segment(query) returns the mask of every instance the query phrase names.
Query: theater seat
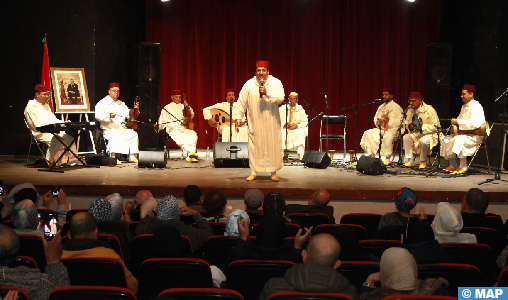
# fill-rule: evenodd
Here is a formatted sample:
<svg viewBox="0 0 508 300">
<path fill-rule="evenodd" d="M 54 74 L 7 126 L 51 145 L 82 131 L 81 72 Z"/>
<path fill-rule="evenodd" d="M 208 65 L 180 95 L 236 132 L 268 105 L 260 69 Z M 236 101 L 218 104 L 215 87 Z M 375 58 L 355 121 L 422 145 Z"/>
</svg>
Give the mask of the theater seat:
<svg viewBox="0 0 508 300">
<path fill-rule="evenodd" d="M 288 269 L 296 264 L 290 261 L 274 260 L 240 260 L 232 262 L 228 267 L 227 274 L 226 288 L 236 290 L 247 300 L 254 300 L 258 298 L 266 282 L 273 277 L 283 277 L 287 269 Z"/>
<path fill-rule="evenodd" d="M 504 268 L 499 275 L 498 280 L 496 286 L 501 287 L 508 287 L 508 268 Z"/>
<path fill-rule="evenodd" d="M 380 267 L 378 262 L 361 261 L 342 261 L 340 266 L 336 270 L 348 279 L 350 283 L 356 287 L 359 292 L 361 287 L 365 280 L 370 274 L 378 272 Z"/>
<path fill-rule="evenodd" d="M 54 289 L 49 295 L 48 300 L 66 300 L 70 299 L 89 300 L 136 300 L 135 295 L 129 289 L 125 288 L 114 287 L 104 286 L 65 286 Z"/>
<path fill-rule="evenodd" d="M 298 224 L 303 228 L 317 227 L 318 225 L 325 224 L 331 224 L 331 222 L 329 218 L 326 214 L 318 213 L 292 213 L 287 215 L 288 218 L 292 220 L 292 223 L 294 223 Z"/>
<path fill-rule="evenodd" d="M 300 229 L 300 226 L 296 224 L 286 223 L 285 226 L 285 237 L 295 237 L 295 236 Z M 249 235 L 250 236 L 257 236 L 258 232 L 258 224 L 254 224 L 251 229 Z"/>
<path fill-rule="evenodd" d="M 359 247 L 365 255 L 366 254 L 371 254 L 379 258 L 381 258 L 382 255 L 385 250 L 392 247 L 398 247 L 402 246 L 400 240 L 361 240 L 363 241 L 359 241 Z"/>
<path fill-rule="evenodd" d="M 449 285 L 448 290 L 453 297 L 458 297 L 458 287 L 471 287 L 484 286 L 483 279 L 480 269 L 472 265 L 462 264 L 443 263 L 439 264 L 418 264 L 418 279 L 437 278 L 442 277 L 448 281 Z"/>
<path fill-rule="evenodd" d="M 364 227 L 359 225 L 351 224 L 323 224 L 314 228 L 312 234 L 314 235 L 322 233 L 327 233 L 331 234 L 331 233 L 339 228 L 345 228 L 350 230 L 354 232 L 357 236 L 359 241 L 367 239 L 366 238 L 366 231 Z"/>
<path fill-rule="evenodd" d="M 417 299 L 426 300 L 457 300 L 457 298 L 456 297 L 446 296 L 423 295 L 393 295 L 382 298 L 381 300 L 419 300 Z"/>
<path fill-rule="evenodd" d="M 109 286 L 127 288 L 127 282 L 122 262 L 116 259 L 104 257 L 95 257 L 93 258 L 62 258 L 61 261 L 66 267 L 68 272 L 71 285 L 92 286 Z"/>
<path fill-rule="evenodd" d="M 497 278 L 497 272 L 498 268 L 495 264 L 495 259 L 489 246 L 483 244 L 471 243 L 440 243 L 441 247 L 452 257 L 455 263 L 472 265 L 478 267 L 481 271 L 483 276 L 488 282 L 493 283 Z"/>
<path fill-rule="evenodd" d="M 141 299 L 150 299 L 156 297 L 163 291 L 170 288 L 212 288 L 213 284 L 210 266 L 206 261 L 199 259 L 167 258 L 151 258 L 142 263 L 139 270 L 139 286 L 138 297 Z"/>
<path fill-rule="evenodd" d="M 163 299 L 168 298 L 182 300 L 195 300 L 193 299 L 208 300 L 220 299 L 229 300 L 243 300 L 244 298 L 236 291 L 228 289 L 206 288 L 174 288 L 165 290 L 159 294 L 158 299 Z"/>
<path fill-rule="evenodd" d="M 344 294 L 336 293 L 313 293 L 291 292 L 280 292 L 270 295 L 266 300 L 326 300 L 330 299 L 347 300 L 353 300 L 350 296 Z"/>
<path fill-rule="evenodd" d="M 46 265 L 46 258 L 44 253 L 43 242 L 43 238 L 39 236 L 33 235 L 29 235 L 19 234 L 20 247 L 19 249 L 18 256 L 27 256 L 33 258 L 39 267 L 39 268 L 43 272 Z"/>
<path fill-rule="evenodd" d="M 359 214 L 361 213 L 352 213 L 343 215 L 340 221 L 340 224 L 354 224 L 359 225 L 364 227 L 367 233 L 367 238 L 369 238 L 373 233 L 377 231 L 382 215 L 381 214 L 365 213 Z"/>
</svg>

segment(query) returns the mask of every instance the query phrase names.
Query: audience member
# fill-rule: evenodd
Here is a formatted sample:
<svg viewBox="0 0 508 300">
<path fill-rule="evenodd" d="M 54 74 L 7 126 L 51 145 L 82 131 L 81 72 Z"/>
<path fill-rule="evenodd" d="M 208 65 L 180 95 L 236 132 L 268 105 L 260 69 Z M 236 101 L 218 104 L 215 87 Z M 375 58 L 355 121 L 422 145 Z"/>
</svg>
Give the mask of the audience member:
<svg viewBox="0 0 508 300">
<path fill-rule="evenodd" d="M 475 234 L 465 233 L 459 233 L 463 226 L 463 221 L 460 213 L 456 210 L 447 202 L 440 202 L 437 206 L 437 210 L 433 221 L 431 226 L 432 226 L 436 240 L 440 243 L 476 243 L 477 241 Z"/>
<path fill-rule="evenodd" d="M 250 219 L 249 215 L 243 210 L 237 209 L 235 210 L 234 210 L 228 215 L 226 223 L 226 229 L 224 235 L 227 236 L 240 236 L 239 230 L 238 227 L 238 218 L 247 220 L 249 225 L 250 225 Z"/>
<path fill-rule="evenodd" d="M 285 206 L 286 208 L 286 203 L 284 198 L 280 193 L 273 191 L 272 191 L 264 197 L 263 206 L 263 211 L 265 215 L 272 214 L 283 216 L 286 221 L 286 223 L 292 223 L 292 222 L 288 217 L 284 216 Z"/>
<path fill-rule="evenodd" d="M 18 234 L 29 234 L 44 237 L 44 233 L 43 228 L 38 229 L 38 227 L 40 220 L 37 209 L 33 202 L 30 200 L 22 200 L 15 205 L 13 209 L 11 214 L 14 231 Z"/>
<path fill-rule="evenodd" d="M 224 215 L 226 206 L 227 204 L 227 200 L 225 196 L 221 193 L 215 190 L 212 190 L 206 194 L 203 200 L 203 208 L 207 212 L 209 217 L 205 219 L 209 222 L 226 222 L 226 219 Z"/>
<path fill-rule="evenodd" d="M 254 241 L 248 240 L 249 232 L 249 227 L 248 220 L 238 217 L 238 229 L 241 237 L 231 251 L 225 267 L 235 260 L 251 259 L 252 260 L 286 260 L 298 263 L 302 261 L 301 253 L 303 245 L 309 240 L 312 227 L 309 229 L 305 228 L 305 234 L 302 235 L 301 228 L 296 235 L 294 242 L 294 247 L 291 243 L 284 241 L 285 235 L 285 220 L 282 216 L 275 214 L 265 214 L 257 226 L 257 235 Z"/>
<path fill-rule="evenodd" d="M 117 221 L 121 220 L 124 212 L 124 207 L 123 200 L 120 194 L 118 193 L 114 193 L 112 194 L 107 196 L 106 200 L 110 201 L 111 207 L 111 220 L 113 221 Z"/>
<path fill-rule="evenodd" d="M 499 236 L 498 240 L 500 245 L 499 252 L 508 244 L 507 235 L 504 229 L 502 220 L 494 217 L 487 217 L 485 214 L 489 204 L 488 196 L 481 190 L 477 188 L 471 188 L 463 198 L 461 212 L 464 227 L 483 227 L 495 229 Z M 495 255 L 498 255 L 498 251 Z"/>
<path fill-rule="evenodd" d="M 300 292 L 323 293 L 341 293 L 349 296 L 354 300 L 358 300 L 358 295 L 355 287 L 349 283 L 349 280 L 336 270 L 341 264 L 339 257 L 341 249 L 340 245 L 334 237 L 328 234 L 319 234 L 311 238 L 307 247 L 301 254 L 303 263 L 300 263 L 288 269 L 283 277 L 279 277 L 271 278 L 265 285 L 259 299 L 262 300 L 266 299 L 271 295 L 278 292 L 291 292 L 295 291 Z"/>
<path fill-rule="evenodd" d="M 248 189 L 245 194 L 244 198 L 244 202 L 246 206 L 246 211 L 249 212 L 253 211 L 255 212 L 259 212 L 264 200 L 264 194 L 258 189 Z"/>
<path fill-rule="evenodd" d="M 439 243 L 435 238 L 434 233 L 430 225 L 418 219 L 416 220 L 412 220 L 408 222 L 406 240 L 403 244 L 402 247 L 406 249 L 411 253 L 418 264 L 431 263 L 451 263 L 453 261 L 449 254 L 442 249 Z"/>
<path fill-rule="evenodd" d="M 153 234 L 156 228 L 164 224 L 168 224 L 176 228 L 181 234 L 186 236 L 190 239 L 193 249 L 197 250 L 201 248 L 209 237 L 213 235 L 213 231 L 207 221 L 202 217 L 200 213 L 188 207 L 179 208 L 178 204 L 174 196 L 166 196 L 158 203 L 153 199 L 149 199 L 142 204 L 141 209 L 141 215 L 142 219 L 136 230 L 136 235 L 145 234 Z M 196 228 L 189 225 L 185 225 L 180 219 L 180 214 L 193 217 L 196 223 Z M 154 204 L 156 204 L 156 211 L 154 214 Z"/>
<path fill-rule="evenodd" d="M 152 257 L 159 258 L 197 258 L 193 253 L 189 252 L 183 241 L 180 232 L 171 225 L 165 224 L 156 228 L 153 235 L 152 244 Z M 220 288 L 221 283 L 226 280 L 226 278 L 223 272 L 215 266 L 210 266 L 215 288 Z"/>
<path fill-rule="evenodd" d="M 61 258 L 104 257 L 120 260 L 124 269 L 128 288 L 134 293 L 137 293 L 138 287 L 138 281 L 127 268 L 121 257 L 105 242 L 98 240 L 99 233 L 98 228 L 98 224 L 93 215 L 87 212 L 79 212 L 72 217 L 69 226 L 69 239 L 64 245 Z"/>
<path fill-rule="evenodd" d="M 44 274 L 37 268 L 31 268 L 23 266 L 17 267 L 12 265 L 17 256 L 20 245 L 18 236 L 13 230 L 4 225 L 0 225 L 0 268 L 2 275 L 0 278 L 0 285 L 5 286 L 16 286 L 24 289 L 31 300 L 44 300 L 48 299 L 49 293 L 56 288 L 70 285 L 69 279 L 66 267 L 60 261 L 60 257 L 62 252 L 61 235 L 59 231 L 50 243 L 43 240 L 44 252 L 47 263 Z"/>
<path fill-rule="evenodd" d="M 360 298 L 362 300 L 378 300 L 391 295 L 431 295 L 450 296 L 447 289 L 448 283 L 444 278 L 430 278 L 423 280 L 418 280 L 418 274 L 417 263 L 411 253 L 405 249 L 398 247 L 393 247 L 384 251 L 380 263 L 380 272 L 369 275 L 362 287 Z M 375 283 L 379 281 L 382 286 L 379 288 L 375 288 Z"/>
<path fill-rule="evenodd" d="M 378 229 L 387 226 L 392 226 L 401 225 L 406 226 L 408 219 L 412 217 L 410 211 L 416 206 L 417 202 L 417 198 L 414 192 L 409 188 L 403 187 L 405 188 L 400 189 L 394 199 L 397 212 L 393 212 L 383 215 L 380 221 Z"/>
<path fill-rule="evenodd" d="M 184 190 L 184 194 L 183 199 L 187 207 L 188 207 L 195 210 L 200 211 L 204 210 L 203 205 L 202 193 L 198 186 L 194 185 L 188 185 Z"/>
<path fill-rule="evenodd" d="M 285 214 L 286 216 L 292 213 L 317 213 L 326 214 L 330 220 L 330 224 L 335 224 L 334 211 L 333 207 L 328 205 L 330 201 L 330 196 L 328 192 L 323 189 L 319 189 L 309 198 L 308 205 L 290 204 L 285 205 Z"/>
<path fill-rule="evenodd" d="M 140 190 L 136 195 L 134 200 L 136 205 L 135 209 L 137 210 L 141 210 L 140 209 L 141 204 L 147 200 L 149 198 L 153 198 L 153 197 L 152 193 L 148 190 Z"/>
</svg>

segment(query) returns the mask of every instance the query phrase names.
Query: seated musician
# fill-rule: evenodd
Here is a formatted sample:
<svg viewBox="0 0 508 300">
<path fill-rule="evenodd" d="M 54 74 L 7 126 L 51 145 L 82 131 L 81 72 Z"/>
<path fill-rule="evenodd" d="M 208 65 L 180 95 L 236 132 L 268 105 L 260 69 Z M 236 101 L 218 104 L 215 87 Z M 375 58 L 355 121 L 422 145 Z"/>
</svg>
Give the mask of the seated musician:
<svg viewBox="0 0 508 300">
<path fill-rule="evenodd" d="M 486 123 L 483 107 L 477 100 L 474 100 L 476 90 L 474 85 L 465 84 L 462 90 L 461 97 L 464 103 L 461 109 L 459 116 L 455 119 L 451 119 L 452 127 L 456 129 L 454 133 L 443 138 L 441 145 L 441 155 L 448 159 L 450 165 L 445 169 L 451 172 L 459 174 L 467 172 L 467 157 L 474 154 L 478 146 L 482 141 L 484 136 L 489 134 L 489 127 Z M 457 166 L 457 157 L 460 163 Z"/>
<path fill-rule="evenodd" d="M 198 154 L 196 153 L 197 135 L 194 130 L 190 129 L 189 122 L 194 117 L 194 113 L 192 109 L 188 104 L 186 100 L 182 101 L 182 92 L 179 90 L 173 90 L 172 102 L 166 105 L 162 110 L 159 119 L 159 130 L 166 129 L 166 131 L 182 150 L 183 157 L 188 162 L 197 163 Z M 189 108 L 190 116 L 185 117 L 184 112 L 185 108 Z"/>
<path fill-rule="evenodd" d="M 59 141 L 55 135 L 58 135 L 63 142 L 68 145 L 72 142 L 73 137 L 63 132 L 52 134 L 54 133 L 41 133 L 35 128 L 50 124 L 61 123 L 63 122 L 53 114 L 46 100 L 49 95 L 49 90 L 47 86 L 43 85 L 35 85 L 35 95 L 34 100 L 29 100 L 24 112 L 25 118 L 34 137 L 38 141 L 48 145 L 48 149 L 46 154 L 46 158 L 50 166 L 54 165 L 59 166 L 63 164 L 73 164 L 77 162 L 76 158 L 71 152 L 66 152 L 62 158 L 57 163 L 57 160 L 65 150 L 65 146 Z M 70 149 L 76 154 L 76 146 L 74 142 Z"/>
<path fill-rule="evenodd" d="M 110 84 L 108 92 L 109 95 L 100 100 L 95 107 L 95 118 L 99 121 L 104 133 L 104 138 L 108 140 L 107 149 L 107 153 L 123 154 L 127 155 L 129 161 L 137 163 L 138 161 L 136 157 L 139 153 L 138 148 L 138 134 L 134 130 L 126 128 L 126 120 L 129 116 L 130 111 L 124 102 L 118 99 L 120 91 L 119 83 L 114 82 Z M 134 109 L 139 109 L 139 103 L 134 103 Z M 120 160 L 117 159 L 117 163 L 121 164 Z M 117 158 L 121 158 L 123 156 L 117 156 Z"/>
<path fill-rule="evenodd" d="M 409 103 L 411 107 L 408 111 L 405 121 L 405 125 L 409 132 L 403 136 L 403 144 L 405 153 L 405 157 L 409 160 L 404 166 L 409 167 L 415 166 L 413 153 L 420 154 L 420 161 L 419 168 L 424 169 L 427 165 L 426 159 L 429 152 L 437 143 L 438 139 L 436 131 L 440 124 L 438 116 L 434 108 L 430 105 L 423 102 L 420 92 L 410 92 Z"/>
<path fill-rule="evenodd" d="M 281 106 L 279 109 L 282 131 L 282 145 L 283 149 L 286 149 L 286 128 L 287 130 L 287 144 L 288 150 L 292 151 L 296 150 L 300 159 L 302 159 L 305 151 L 305 144 L 308 133 L 308 118 L 303 107 L 298 104 L 298 94 L 292 91 L 289 96 L 290 104 L 287 108 L 289 111 L 286 118 L 286 105 Z M 287 124 L 285 123 L 287 118 Z"/>
<path fill-rule="evenodd" d="M 384 103 L 379 106 L 374 117 L 374 123 L 376 127 L 365 131 L 360 142 L 361 147 L 365 150 L 365 154 L 373 157 L 377 156 L 379 150 L 380 138 L 380 133 L 382 137 L 382 145 L 380 151 L 381 158 L 384 164 L 389 165 L 388 157 L 392 156 L 393 150 L 393 139 L 396 134 L 402 118 L 402 108 L 393 100 L 394 94 L 392 88 L 383 88 L 382 99 Z"/>
<path fill-rule="evenodd" d="M 205 120 L 213 127 L 218 127 L 218 131 L 221 136 L 222 134 L 222 142 L 230 142 L 230 126 L 229 122 L 231 121 L 230 110 L 234 109 L 237 105 L 237 102 L 235 102 L 235 94 L 233 89 L 226 89 L 226 102 L 218 103 L 203 109 L 203 115 Z M 232 124 L 232 142 L 248 142 L 248 128 L 246 124 L 246 118 L 244 117 L 241 122 L 242 126 L 238 127 L 235 126 L 234 121 Z M 229 117 L 229 121 L 227 121 L 227 125 L 221 126 L 217 120 L 215 120 L 215 115 L 211 113 L 218 109 L 224 111 Z M 233 108 L 231 109 L 230 104 L 233 103 Z"/>
</svg>

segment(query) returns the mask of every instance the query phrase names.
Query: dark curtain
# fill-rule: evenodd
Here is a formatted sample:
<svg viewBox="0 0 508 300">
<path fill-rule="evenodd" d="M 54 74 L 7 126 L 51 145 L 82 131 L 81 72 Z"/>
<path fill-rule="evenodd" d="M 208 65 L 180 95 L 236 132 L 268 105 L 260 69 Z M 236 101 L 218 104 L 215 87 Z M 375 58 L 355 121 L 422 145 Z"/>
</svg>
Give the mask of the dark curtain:
<svg viewBox="0 0 508 300">
<path fill-rule="evenodd" d="M 270 74 L 280 79 L 284 86 L 286 97 L 293 91 L 299 93 L 300 103 L 312 117 L 316 114 L 309 111 L 303 100 L 312 105 L 318 113 L 325 110 L 324 96 L 328 95 L 329 115 L 345 114 L 348 118 L 347 149 L 354 149 L 354 109 L 341 110 L 350 106 L 367 103 L 381 96 L 382 87 L 391 87 L 395 89 L 395 101 L 405 109 L 410 91 L 420 91 L 426 97 L 426 45 L 439 41 L 440 0 L 417 0 L 413 3 L 402 0 L 172 0 L 168 2 L 157 0 L 146 0 L 146 34 L 147 42 L 161 43 L 161 71 L 160 104 L 170 103 L 172 89 L 180 89 L 187 93 L 188 102 L 195 111 L 195 129 L 198 135 L 198 148 L 212 147 L 217 137 L 217 131 L 211 128 L 203 118 L 202 109 L 225 99 L 225 90 L 231 86 L 238 95 L 245 81 L 254 76 L 256 60 L 270 60 Z M 364 131 L 374 126 L 373 117 L 378 105 L 359 108 L 358 116 L 358 144 Z M 311 150 L 318 150 L 320 119 L 311 123 L 309 134 Z M 343 142 L 332 142 L 329 149 L 341 149 Z"/>
</svg>

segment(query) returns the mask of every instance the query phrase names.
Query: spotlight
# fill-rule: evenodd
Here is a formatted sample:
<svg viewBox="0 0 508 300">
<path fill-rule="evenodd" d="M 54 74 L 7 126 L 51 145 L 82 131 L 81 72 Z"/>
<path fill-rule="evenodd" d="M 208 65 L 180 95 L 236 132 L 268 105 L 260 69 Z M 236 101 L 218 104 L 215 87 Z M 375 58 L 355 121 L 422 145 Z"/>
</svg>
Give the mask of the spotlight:
<svg viewBox="0 0 508 300">
<path fill-rule="evenodd" d="M 169 2 L 171 0 L 161 0 L 161 2 Z"/>
<path fill-rule="evenodd" d="M 415 0 L 406 0 L 409 2 L 415 2 Z"/>
</svg>

